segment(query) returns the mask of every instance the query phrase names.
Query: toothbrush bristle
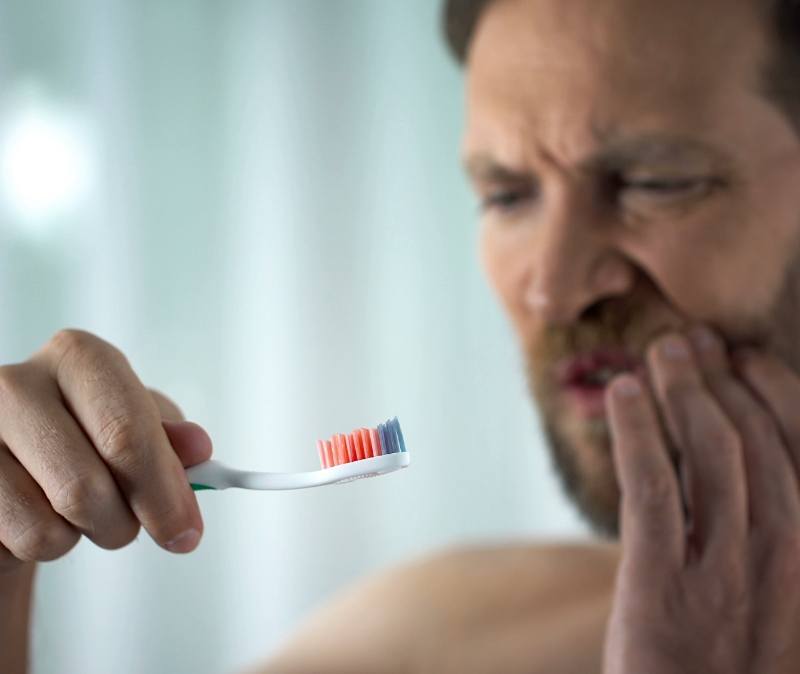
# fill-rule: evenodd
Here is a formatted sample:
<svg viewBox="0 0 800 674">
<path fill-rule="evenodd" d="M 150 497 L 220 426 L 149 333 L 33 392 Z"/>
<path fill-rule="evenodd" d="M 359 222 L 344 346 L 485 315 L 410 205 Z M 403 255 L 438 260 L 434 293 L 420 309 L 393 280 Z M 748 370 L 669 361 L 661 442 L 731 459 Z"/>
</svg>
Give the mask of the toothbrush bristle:
<svg viewBox="0 0 800 674">
<path fill-rule="evenodd" d="M 352 434 L 348 434 L 345 438 L 346 445 L 347 449 L 348 458 L 348 462 L 356 461 L 356 454 L 352 436 Z"/>
<path fill-rule="evenodd" d="M 397 418 L 396 417 L 374 427 L 354 429 L 350 434 L 335 434 L 328 440 L 317 440 L 317 447 L 322 469 L 388 454 L 407 451 Z"/>
</svg>

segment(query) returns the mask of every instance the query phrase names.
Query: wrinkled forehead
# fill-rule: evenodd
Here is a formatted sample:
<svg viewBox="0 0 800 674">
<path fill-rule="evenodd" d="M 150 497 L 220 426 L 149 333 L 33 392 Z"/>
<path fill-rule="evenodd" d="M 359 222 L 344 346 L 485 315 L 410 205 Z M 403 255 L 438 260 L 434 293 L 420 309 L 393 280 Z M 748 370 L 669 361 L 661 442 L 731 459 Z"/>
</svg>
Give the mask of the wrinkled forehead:
<svg viewBox="0 0 800 674">
<path fill-rule="evenodd" d="M 701 134 L 723 123 L 721 112 L 744 97 L 757 97 L 768 52 L 767 22 L 757 0 L 672 0 L 665 2 L 634 0 L 495 0 L 488 5 L 476 29 L 467 62 L 467 90 L 468 116 L 466 149 L 491 130 L 492 124 L 501 124 L 505 134 L 564 136 L 564 143 L 587 147 L 620 127 L 641 127 L 641 131 L 665 130 L 675 135 Z"/>
</svg>

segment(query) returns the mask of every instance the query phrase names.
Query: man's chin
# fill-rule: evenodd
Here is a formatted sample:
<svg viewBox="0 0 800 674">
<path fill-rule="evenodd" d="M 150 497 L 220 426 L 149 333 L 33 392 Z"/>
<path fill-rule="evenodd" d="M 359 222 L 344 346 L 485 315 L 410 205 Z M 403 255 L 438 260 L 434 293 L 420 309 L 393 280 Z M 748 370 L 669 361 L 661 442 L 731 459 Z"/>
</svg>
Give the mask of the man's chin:
<svg viewBox="0 0 800 674">
<path fill-rule="evenodd" d="M 566 495 L 577 508 L 582 517 L 596 533 L 606 537 L 617 538 L 619 533 L 619 490 L 614 470 L 609 426 L 605 416 L 582 417 L 562 412 L 557 419 L 545 419 L 544 426 L 546 438 L 552 461 Z"/>
</svg>

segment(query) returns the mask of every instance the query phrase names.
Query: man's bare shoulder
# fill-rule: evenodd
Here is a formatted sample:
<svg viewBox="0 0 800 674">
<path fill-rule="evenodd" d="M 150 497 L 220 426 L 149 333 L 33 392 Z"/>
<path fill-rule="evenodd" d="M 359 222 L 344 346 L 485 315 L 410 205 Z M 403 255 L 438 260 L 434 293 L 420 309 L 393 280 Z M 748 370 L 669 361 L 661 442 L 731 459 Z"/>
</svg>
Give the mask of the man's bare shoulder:
<svg viewBox="0 0 800 674">
<path fill-rule="evenodd" d="M 327 674 L 368 672 L 372 674 L 432 671 L 481 671 L 479 660 L 485 660 L 485 666 L 496 663 L 495 657 L 514 656 L 514 644 L 520 639 L 530 646 L 538 636 L 545 640 L 554 623 L 562 626 L 578 615 L 605 619 L 618 557 L 617 545 L 568 543 L 564 544 L 515 545 L 450 549 L 384 572 L 349 588 L 310 618 L 264 670 L 262 674 Z M 503 671 L 514 671 L 513 663 L 508 663 Z M 526 671 L 531 671 L 529 658 Z"/>
</svg>

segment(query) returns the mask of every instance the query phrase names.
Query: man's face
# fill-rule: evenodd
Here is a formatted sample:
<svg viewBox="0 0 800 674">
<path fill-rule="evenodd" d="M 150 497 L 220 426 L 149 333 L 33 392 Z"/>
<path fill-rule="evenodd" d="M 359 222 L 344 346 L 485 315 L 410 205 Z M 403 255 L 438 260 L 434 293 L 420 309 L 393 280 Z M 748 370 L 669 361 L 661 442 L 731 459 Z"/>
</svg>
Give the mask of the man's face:
<svg viewBox="0 0 800 674">
<path fill-rule="evenodd" d="M 771 38 L 754 2 L 678 0 L 657 3 L 629 0 L 494 0 L 483 14 L 474 37 L 467 66 L 468 119 L 464 150 L 467 167 L 483 205 L 481 249 L 485 269 L 514 324 L 526 354 L 529 379 L 563 481 L 586 516 L 601 530 L 616 533 L 618 498 L 603 402 L 604 380 L 621 369 L 643 369 L 643 354 L 654 335 L 702 320 L 718 330 L 730 346 L 748 343 L 774 351 L 800 371 L 800 143 L 784 114 L 760 93 Z"/>
</svg>

